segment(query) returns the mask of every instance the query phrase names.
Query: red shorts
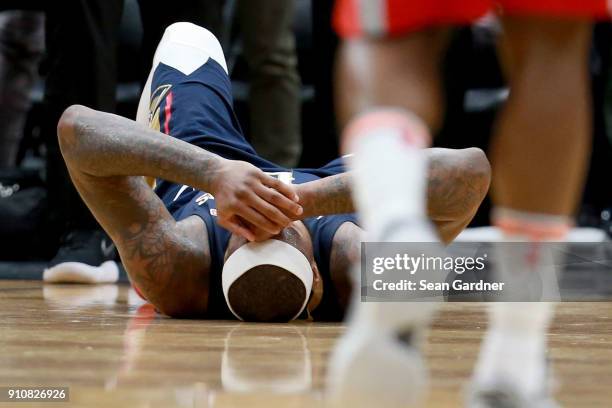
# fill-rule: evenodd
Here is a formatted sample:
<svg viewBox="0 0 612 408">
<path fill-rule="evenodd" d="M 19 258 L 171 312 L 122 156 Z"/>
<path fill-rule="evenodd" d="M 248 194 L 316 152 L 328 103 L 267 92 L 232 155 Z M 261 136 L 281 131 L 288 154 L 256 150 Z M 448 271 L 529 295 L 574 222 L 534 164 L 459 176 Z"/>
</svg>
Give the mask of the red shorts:
<svg viewBox="0 0 612 408">
<path fill-rule="evenodd" d="M 444 25 L 460 25 L 469 24 L 490 11 L 498 11 L 506 15 L 529 15 L 555 17 L 569 17 L 599 19 L 609 19 L 608 0 L 336 0 L 334 15 L 334 26 L 340 37 L 379 36 L 387 36 L 402 35 L 428 27 Z"/>
</svg>

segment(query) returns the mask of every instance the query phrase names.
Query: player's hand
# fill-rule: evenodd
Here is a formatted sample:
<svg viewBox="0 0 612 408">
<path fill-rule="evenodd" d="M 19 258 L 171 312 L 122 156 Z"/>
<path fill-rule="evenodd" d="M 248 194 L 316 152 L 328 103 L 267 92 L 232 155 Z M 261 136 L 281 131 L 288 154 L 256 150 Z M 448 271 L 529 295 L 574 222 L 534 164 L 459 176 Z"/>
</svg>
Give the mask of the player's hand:
<svg viewBox="0 0 612 408">
<path fill-rule="evenodd" d="M 303 211 L 302 207 L 298 204 L 299 200 L 294 187 L 286 184 L 266 174 L 251 164 L 242 161 L 224 160 L 216 171 L 211 185 L 216 202 L 218 222 L 221 226 L 251 241 L 266 234 L 276 235 L 294 219 L 298 218 Z"/>
<path fill-rule="evenodd" d="M 300 205 L 302 206 L 303 210 L 302 214 L 294 220 L 302 220 L 308 216 L 307 213 L 312 213 L 313 201 L 316 201 L 316 194 L 312 187 L 312 182 L 305 182 L 307 183 L 293 185 L 300 200 Z"/>
<path fill-rule="evenodd" d="M 238 222 L 242 224 L 245 228 L 253 234 L 252 241 L 259 242 L 265 241 L 277 235 L 278 234 L 273 234 L 261 229 L 254 226 L 240 217 L 236 217 L 238 218 Z"/>
</svg>

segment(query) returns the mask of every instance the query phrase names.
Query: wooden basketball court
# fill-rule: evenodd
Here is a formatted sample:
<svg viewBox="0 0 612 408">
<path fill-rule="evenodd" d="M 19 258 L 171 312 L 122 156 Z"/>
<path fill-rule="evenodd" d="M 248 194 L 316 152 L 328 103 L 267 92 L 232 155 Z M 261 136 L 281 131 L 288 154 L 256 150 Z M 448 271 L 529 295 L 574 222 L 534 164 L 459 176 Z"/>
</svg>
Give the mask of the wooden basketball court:
<svg viewBox="0 0 612 408">
<path fill-rule="evenodd" d="M 72 407 L 306 407 L 324 406 L 324 381 L 328 356 L 336 338 L 345 330 L 341 324 L 299 322 L 291 324 L 250 324 L 226 321 L 175 320 L 156 315 L 150 306 L 139 303 L 125 285 L 84 286 L 78 285 L 45 285 L 36 281 L 0 281 L 0 386 L 55 386 L 70 387 L 70 402 L 50 405 Z M 557 400 L 565 407 L 612 407 L 612 304 L 603 302 L 583 303 L 560 303 L 549 339 L 552 368 L 558 385 Z M 478 303 L 443 304 L 430 333 L 425 352 L 432 377 L 427 407 L 457 407 L 462 405 L 462 390 L 469 378 L 486 324 L 485 305 Z M 30 403 L 0 403 L 0 406 L 38 406 Z"/>
</svg>

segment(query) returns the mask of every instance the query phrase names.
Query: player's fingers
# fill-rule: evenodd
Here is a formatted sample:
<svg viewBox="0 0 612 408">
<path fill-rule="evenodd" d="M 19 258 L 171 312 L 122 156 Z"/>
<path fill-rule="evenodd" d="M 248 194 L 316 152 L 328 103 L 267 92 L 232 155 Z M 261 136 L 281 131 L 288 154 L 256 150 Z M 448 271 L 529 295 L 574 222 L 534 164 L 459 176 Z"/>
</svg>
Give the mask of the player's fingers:
<svg viewBox="0 0 612 408">
<path fill-rule="evenodd" d="M 296 202 L 300 201 L 298 197 L 294 187 L 290 184 L 285 183 L 276 178 L 270 176 L 262 172 L 261 177 L 262 183 L 267 186 L 273 188 L 289 199 Z"/>
<path fill-rule="evenodd" d="M 288 199 L 277 191 L 263 185 L 259 185 L 252 190 L 265 201 L 281 212 L 287 217 L 291 219 L 297 219 L 303 211 L 300 205 Z"/>
<path fill-rule="evenodd" d="M 232 233 L 241 236 L 251 242 L 256 240 L 255 235 L 248 229 L 241 224 L 241 223 L 234 219 L 218 219 L 218 224 Z"/>
<path fill-rule="evenodd" d="M 286 215 L 279 209 L 273 205 L 277 201 L 283 197 L 279 193 L 261 185 L 252 195 L 250 199 L 251 208 L 252 207 L 278 225 L 283 226 L 287 226 L 295 215 L 289 210 Z M 280 196 L 278 198 L 274 199 L 274 195 Z"/>
<path fill-rule="evenodd" d="M 276 206 L 290 211 L 296 215 L 301 215 L 303 211 L 302 207 L 298 204 L 299 198 L 293 186 L 286 184 L 274 178 L 264 174 L 261 180 L 263 185 L 271 188 L 275 190 L 280 194 L 274 196 L 275 202 L 269 201 Z"/>
<path fill-rule="evenodd" d="M 240 217 L 236 217 L 240 220 L 240 223 L 252 233 L 256 242 L 263 241 L 269 239 L 274 235 L 258 228 L 257 228 L 251 224 Z"/>
<path fill-rule="evenodd" d="M 240 206 L 237 212 L 243 218 L 254 226 L 272 234 L 278 234 L 284 225 L 277 225 L 255 210 L 245 203 Z"/>
</svg>

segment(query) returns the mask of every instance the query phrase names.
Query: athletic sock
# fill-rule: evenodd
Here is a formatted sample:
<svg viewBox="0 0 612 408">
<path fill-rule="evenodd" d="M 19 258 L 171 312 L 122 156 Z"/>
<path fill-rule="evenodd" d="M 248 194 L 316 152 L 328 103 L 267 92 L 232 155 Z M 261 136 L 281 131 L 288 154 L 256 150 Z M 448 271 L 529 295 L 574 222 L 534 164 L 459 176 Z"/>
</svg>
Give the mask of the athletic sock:
<svg viewBox="0 0 612 408">
<path fill-rule="evenodd" d="M 354 119 L 346 128 L 343 147 L 344 153 L 352 153 L 348 163 L 353 172 L 354 197 L 365 230 L 369 240 L 376 241 L 404 241 L 409 239 L 401 239 L 399 232 L 413 220 L 426 219 L 426 192 L 427 160 L 423 148 L 428 146 L 430 139 L 429 132 L 423 122 L 416 116 L 407 112 L 395 109 L 381 109 L 363 114 Z"/>
<path fill-rule="evenodd" d="M 558 300 L 559 296 L 556 270 L 570 223 L 568 217 L 528 213 L 502 208 L 496 208 L 493 214 L 495 224 L 503 230 L 504 240 L 496 246 L 496 280 L 513 286 L 518 289 L 511 292 L 508 299 L 515 302 L 501 302 L 489 304 L 489 329 L 484 338 L 475 372 L 475 383 L 483 385 L 498 381 L 508 381 L 522 392 L 531 395 L 543 392 L 547 384 L 546 349 L 546 335 L 554 313 L 554 305 L 551 301 Z M 531 302 L 517 302 L 517 300 L 531 300 Z"/>
<path fill-rule="evenodd" d="M 424 150 L 430 143 L 430 134 L 424 123 L 416 115 L 397 109 L 380 109 L 357 116 L 346 128 L 343 149 L 344 154 L 352 153 L 348 162 L 353 174 L 354 198 L 368 241 L 405 242 L 437 242 L 436 234 L 426 217 L 426 200 L 427 160 Z M 361 302 L 357 297 L 353 325 L 367 331 L 382 333 L 400 331 L 413 326 L 421 326 L 429 320 L 434 305 L 424 302 Z"/>
</svg>

